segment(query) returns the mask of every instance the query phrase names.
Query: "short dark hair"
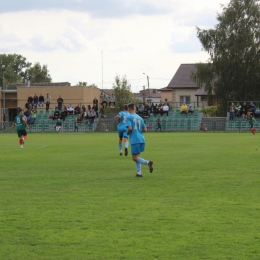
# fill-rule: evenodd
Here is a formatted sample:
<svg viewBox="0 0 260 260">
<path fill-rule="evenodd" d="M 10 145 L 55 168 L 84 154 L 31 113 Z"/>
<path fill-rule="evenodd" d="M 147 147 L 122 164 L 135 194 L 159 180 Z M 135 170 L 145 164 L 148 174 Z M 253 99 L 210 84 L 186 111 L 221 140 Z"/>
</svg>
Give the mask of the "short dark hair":
<svg viewBox="0 0 260 260">
<path fill-rule="evenodd" d="M 20 107 L 18 110 L 18 114 L 19 113 L 23 111 Z"/>
<path fill-rule="evenodd" d="M 130 103 L 127 105 L 128 109 L 133 110 L 135 109 L 135 104 L 134 103 Z"/>
</svg>

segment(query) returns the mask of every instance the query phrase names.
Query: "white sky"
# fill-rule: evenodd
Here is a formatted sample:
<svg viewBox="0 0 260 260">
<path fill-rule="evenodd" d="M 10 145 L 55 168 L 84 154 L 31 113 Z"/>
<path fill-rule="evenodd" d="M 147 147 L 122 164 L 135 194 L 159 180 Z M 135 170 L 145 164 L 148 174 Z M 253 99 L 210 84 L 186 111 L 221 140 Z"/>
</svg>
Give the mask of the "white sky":
<svg viewBox="0 0 260 260">
<path fill-rule="evenodd" d="M 205 62 L 208 57 L 207 53 L 201 51 L 201 45 L 196 36 L 195 26 L 203 28 L 213 28 L 217 23 L 216 14 L 221 11 L 220 4 L 228 4 L 229 0 L 114 0 L 25 0 L 21 1 L 10 0 L 1 5 L 0 16 L 0 53 L 15 53 L 23 55 L 28 61 L 34 63 L 39 61 L 41 65 L 46 64 L 54 82 L 63 82 L 67 81 L 74 85 L 79 81 L 86 81 L 90 84 L 94 83 L 101 89 L 103 80 L 103 89 L 112 88 L 112 84 L 116 75 L 126 75 L 132 86 L 132 91 L 137 92 L 147 85 L 147 80 L 143 72 L 150 76 L 150 88 L 161 88 L 166 87 L 181 63 L 188 63 Z M 102 51 L 103 52 L 103 78 L 102 76 Z"/>
</svg>

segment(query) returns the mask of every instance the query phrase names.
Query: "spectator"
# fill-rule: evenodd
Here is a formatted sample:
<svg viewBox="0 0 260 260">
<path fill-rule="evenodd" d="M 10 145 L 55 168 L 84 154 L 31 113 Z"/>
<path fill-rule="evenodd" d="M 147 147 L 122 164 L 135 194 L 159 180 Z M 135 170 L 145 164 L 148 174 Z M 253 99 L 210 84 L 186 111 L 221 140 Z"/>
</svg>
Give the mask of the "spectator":
<svg viewBox="0 0 260 260">
<path fill-rule="evenodd" d="M 62 109 L 62 105 L 64 101 L 61 97 L 61 95 L 59 95 L 59 98 L 57 100 L 58 106 L 58 110 L 61 110 Z"/>
<path fill-rule="evenodd" d="M 58 109 L 59 108 L 56 108 L 53 116 L 53 120 L 60 118 L 60 113 Z"/>
<path fill-rule="evenodd" d="M 51 100 L 51 96 L 47 93 L 47 96 L 45 97 L 46 105 L 46 112 L 49 111 L 49 108 Z"/>
<path fill-rule="evenodd" d="M 39 99 L 39 103 L 38 103 L 40 108 L 43 108 L 44 102 L 44 96 L 43 98 L 42 94 L 40 94 Z"/>
<path fill-rule="evenodd" d="M 62 124 L 59 118 L 58 120 L 55 127 L 56 131 L 60 131 Z"/>
<path fill-rule="evenodd" d="M 230 120 L 233 120 L 235 115 L 235 107 L 234 103 L 231 103 L 229 110 L 230 114 Z"/>
<path fill-rule="evenodd" d="M 188 112 L 189 114 L 193 114 L 194 112 L 194 108 L 191 103 L 190 105 L 189 103 Z"/>
<path fill-rule="evenodd" d="M 60 120 L 61 118 L 64 122 L 65 121 L 67 114 L 66 116 L 67 111 L 64 109 L 62 109 L 62 111 L 60 115 Z"/>
<path fill-rule="evenodd" d="M 249 104 L 248 111 L 249 109 L 252 113 L 254 115 L 256 108 L 255 104 L 252 102 L 250 102 L 250 106 Z"/>
<path fill-rule="evenodd" d="M 93 99 L 93 106 L 95 103 L 98 108 L 98 101 L 96 97 Z M 85 110 L 84 112 L 86 112 Z"/>
<path fill-rule="evenodd" d="M 239 102 L 238 102 L 235 107 L 235 113 L 237 118 L 241 117 L 240 116 L 241 106 Z"/>
<path fill-rule="evenodd" d="M 255 118 L 260 118 L 260 110 L 258 106 L 255 111 Z"/>
<path fill-rule="evenodd" d="M 70 104 L 67 108 L 67 113 L 69 114 L 73 114 L 74 109 L 72 105 Z"/>
<path fill-rule="evenodd" d="M 33 105 L 33 99 L 32 95 L 28 97 L 27 103 L 29 103 L 29 104 Z"/>
<path fill-rule="evenodd" d="M 112 94 L 109 99 L 109 106 L 111 107 L 115 107 L 115 98 L 114 94 Z"/>
<path fill-rule="evenodd" d="M 162 112 L 161 115 L 165 113 L 166 113 L 168 117 L 169 107 L 167 103 L 165 103 L 162 108 Z"/>
<path fill-rule="evenodd" d="M 207 125 L 205 123 L 202 128 L 203 133 L 204 132 L 207 132 Z"/>
<path fill-rule="evenodd" d="M 106 94 L 103 93 L 102 99 L 102 103 L 100 104 L 104 107 L 102 108 L 107 107 L 108 98 L 107 98 Z"/>
<path fill-rule="evenodd" d="M 161 132 L 161 115 L 159 115 L 157 122 L 157 126 L 156 131 L 159 129 Z"/>
<path fill-rule="evenodd" d="M 83 112 L 86 112 L 86 108 L 84 104 L 83 103 L 82 108 Z M 93 102 L 93 104 L 94 104 L 94 103 Z"/>
<path fill-rule="evenodd" d="M 67 107 L 64 105 L 63 109 L 65 113 L 65 117 L 67 117 L 68 114 Z"/>
<path fill-rule="evenodd" d="M 244 102 L 241 107 L 241 109 L 240 113 L 241 117 L 246 118 L 247 112 L 248 108 L 247 110 L 247 106 L 246 102 Z"/>
<path fill-rule="evenodd" d="M 77 127 L 78 122 L 76 117 L 74 123 L 74 133 L 77 129 L 78 132 L 78 125 Z"/>
<path fill-rule="evenodd" d="M 156 116 L 156 108 L 154 104 L 155 103 L 152 103 L 150 109 L 150 113 L 153 113 L 154 117 Z"/>
<path fill-rule="evenodd" d="M 188 108 L 186 104 L 184 102 L 181 107 L 181 114 L 185 114 L 187 117 L 188 109 Z"/>
<path fill-rule="evenodd" d="M 94 109 L 92 109 L 90 115 L 91 115 L 90 118 L 90 123 L 93 123 L 96 117 L 96 113 Z"/>
<path fill-rule="evenodd" d="M 37 107 L 39 99 L 37 95 L 35 94 L 33 98 L 33 105 L 37 110 Z"/>
<path fill-rule="evenodd" d="M 82 119 L 80 114 L 78 114 L 78 116 L 76 120 L 77 120 L 77 125 L 82 123 Z"/>
<path fill-rule="evenodd" d="M 75 107 L 74 112 L 75 116 L 76 115 L 80 114 L 80 108 L 79 104 Z"/>
<path fill-rule="evenodd" d="M 30 110 L 26 109 L 25 110 L 24 115 L 26 116 L 26 120 L 28 124 L 34 124 L 35 118 L 32 114 Z"/>
<path fill-rule="evenodd" d="M 93 104 L 92 110 L 93 108 L 96 113 L 96 114 L 97 119 L 99 115 L 98 111 L 98 108 L 96 104 Z"/>
</svg>

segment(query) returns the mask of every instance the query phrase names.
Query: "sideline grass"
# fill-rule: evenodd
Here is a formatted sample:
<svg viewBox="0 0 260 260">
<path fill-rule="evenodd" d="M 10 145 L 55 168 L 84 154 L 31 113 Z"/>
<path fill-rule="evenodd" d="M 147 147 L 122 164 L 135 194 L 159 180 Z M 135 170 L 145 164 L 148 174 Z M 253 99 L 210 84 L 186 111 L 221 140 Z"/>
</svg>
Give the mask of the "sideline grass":
<svg viewBox="0 0 260 260">
<path fill-rule="evenodd" d="M 142 166 L 143 178 L 135 178 L 135 167 L 130 157 L 119 156 L 116 133 L 90 133 L 86 134 L 30 134 L 23 149 L 20 149 L 16 134 L 0 134 L 1 149 L 0 154 L 0 259 L 22 260 L 27 259 L 69 259 L 221 259 L 260 259 L 260 211 L 259 198 L 260 193 L 259 158 L 260 152 L 259 135 L 232 133 L 146 133 L 147 146 L 142 158 L 154 160 L 154 172 L 150 174 L 147 166 Z"/>
</svg>

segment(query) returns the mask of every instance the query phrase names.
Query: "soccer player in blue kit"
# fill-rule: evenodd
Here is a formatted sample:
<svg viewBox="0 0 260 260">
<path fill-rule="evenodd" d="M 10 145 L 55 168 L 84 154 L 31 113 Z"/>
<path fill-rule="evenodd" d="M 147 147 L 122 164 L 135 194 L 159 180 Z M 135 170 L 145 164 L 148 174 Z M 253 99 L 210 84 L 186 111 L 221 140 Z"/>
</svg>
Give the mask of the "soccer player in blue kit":
<svg viewBox="0 0 260 260">
<path fill-rule="evenodd" d="M 130 114 L 127 118 L 126 127 L 127 125 L 127 133 L 130 137 L 131 148 L 132 158 L 135 163 L 136 168 L 137 172 L 136 177 L 142 177 L 141 166 L 141 164 L 147 164 L 151 174 L 153 171 L 153 161 L 148 161 L 140 157 L 139 158 L 140 153 L 144 151 L 145 149 L 145 139 L 143 133 L 147 131 L 147 128 L 143 120 L 140 116 L 135 113 L 135 106 L 133 103 L 129 103 L 131 104 L 128 104 L 128 110 Z"/>
<path fill-rule="evenodd" d="M 128 154 L 128 139 L 126 123 L 127 117 L 129 114 L 127 105 L 124 105 L 124 111 L 119 112 L 118 116 L 117 116 L 119 123 L 117 127 L 117 129 L 119 137 L 119 144 L 120 156 L 122 156 L 122 140 L 124 137 L 125 152 L 125 156 L 129 155 Z"/>
</svg>

